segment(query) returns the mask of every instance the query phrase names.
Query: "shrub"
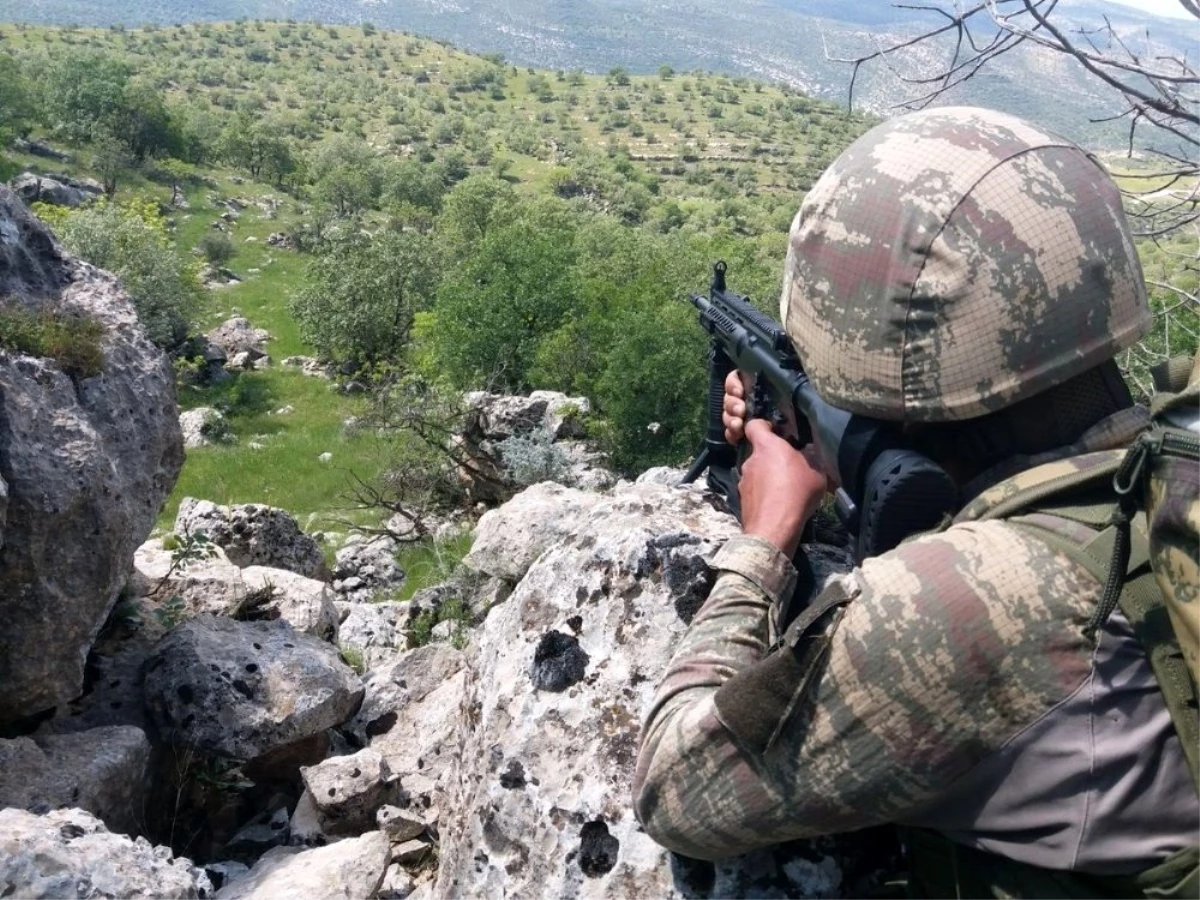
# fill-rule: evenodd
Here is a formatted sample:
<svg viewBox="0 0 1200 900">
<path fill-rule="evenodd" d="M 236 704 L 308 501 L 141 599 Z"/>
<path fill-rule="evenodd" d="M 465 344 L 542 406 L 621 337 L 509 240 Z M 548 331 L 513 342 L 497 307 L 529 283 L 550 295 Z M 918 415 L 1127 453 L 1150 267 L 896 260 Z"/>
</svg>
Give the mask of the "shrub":
<svg viewBox="0 0 1200 900">
<path fill-rule="evenodd" d="M 553 442 L 553 435 L 545 427 L 534 430 L 527 435 L 513 435 L 498 444 L 498 448 L 509 477 L 518 485 L 527 486 L 544 481 L 553 481 L 566 485 L 570 480 L 570 470 L 569 461 L 562 449 Z"/>
<path fill-rule="evenodd" d="M 201 239 L 198 244 L 199 251 L 208 262 L 215 266 L 221 266 L 228 262 L 234 255 L 234 247 L 229 237 L 221 232 L 208 232 Z"/>
<path fill-rule="evenodd" d="M 101 341 L 104 331 L 103 326 L 90 319 L 49 314 L 39 314 L 19 308 L 1 308 L 0 313 L 0 348 L 22 354 L 54 360 L 63 372 L 75 378 L 86 378 L 99 374 L 103 368 L 104 359 Z"/>
</svg>

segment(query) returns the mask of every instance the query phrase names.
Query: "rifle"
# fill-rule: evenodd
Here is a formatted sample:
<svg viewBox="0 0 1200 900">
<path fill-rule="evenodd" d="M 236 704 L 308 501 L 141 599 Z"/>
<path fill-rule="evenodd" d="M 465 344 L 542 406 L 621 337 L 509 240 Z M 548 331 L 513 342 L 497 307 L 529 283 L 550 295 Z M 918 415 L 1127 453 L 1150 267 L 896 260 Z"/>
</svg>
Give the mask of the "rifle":
<svg viewBox="0 0 1200 900">
<path fill-rule="evenodd" d="M 692 294 L 689 301 L 700 311 L 700 324 L 712 336 L 708 364 L 708 422 L 704 446 L 682 481 L 689 484 L 707 469 L 709 488 L 723 495 L 740 521 L 740 502 L 737 489 L 740 456 L 748 449 L 745 440 L 739 449 L 725 441 L 722 417 L 726 377 L 734 369 L 754 377 L 746 416 L 770 419 L 776 431 L 798 448 L 814 443 L 825 474 L 837 485 L 834 507 L 839 519 L 854 538 L 857 561 L 889 551 L 908 536 L 937 526 L 958 504 L 958 488 L 943 469 L 927 457 L 906 446 L 896 425 L 849 413 L 828 404 L 816 393 L 782 325 L 754 308 L 747 297 L 726 289 L 726 262 L 716 262 L 708 296 Z"/>
</svg>

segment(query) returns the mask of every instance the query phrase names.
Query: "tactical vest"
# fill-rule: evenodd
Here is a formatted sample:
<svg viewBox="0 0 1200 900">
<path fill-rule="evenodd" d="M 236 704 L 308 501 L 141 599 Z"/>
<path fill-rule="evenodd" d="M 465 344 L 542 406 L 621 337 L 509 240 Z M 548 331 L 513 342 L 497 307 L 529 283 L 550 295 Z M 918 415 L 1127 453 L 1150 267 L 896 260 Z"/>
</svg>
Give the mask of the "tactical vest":
<svg viewBox="0 0 1200 900">
<path fill-rule="evenodd" d="M 1102 451 L 1055 462 L 1023 472 L 986 490 L 959 513 L 954 522 L 1002 520 L 1053 547 L 1090 572 L 1106 588 L 1086 631 L 1093 637 L 1116 605 L 1120 607 L 1144 648 L 1183 747 L 1193 781 L 1200 790 L 1200 724 L 1197 717 L 1196 639 L 1198 615 L 1196 546 L 1200 508 L 1196 487 L 1200 471 L 1200 437 L 1170 418 L 1171 411 L 1200 419 L 1200 384 L 1180 385 L 1182 368 L 1176 364 L 1174 391 L 1161 381 L 1151 409 L 1156 423 L 1128 449 Z M 1200 896 L 1200 847 L 1187 847 L 1152 868 L 1133 876 L 1098 876 L 1039 868 L 955 843 L 933 831 L 905 829 L 910 861 L 909 896 L 935 897 L 1133 897 L 1194 898 Z M 1078 542 L 1044 526 L 1046 514 L 1077 523 Z M 1200 374 L 1200 357 L 1193 372 Z"/>
</svg>

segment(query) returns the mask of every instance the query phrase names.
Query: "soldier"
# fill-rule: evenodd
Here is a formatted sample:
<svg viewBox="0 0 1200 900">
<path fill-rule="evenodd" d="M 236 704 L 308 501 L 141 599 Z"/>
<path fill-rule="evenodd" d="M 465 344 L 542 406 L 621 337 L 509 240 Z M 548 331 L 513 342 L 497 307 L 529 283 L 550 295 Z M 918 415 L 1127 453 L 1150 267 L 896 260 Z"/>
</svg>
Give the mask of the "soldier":
<svg viewBox="0 0 1200 900">
<path fill-rule="evenodd" d="M 817 460 L 794 450 L 762 420 L 748 421 L 737 373 L 726 383 L 726 438 L 752 445 L 740 482 L 744 535 L 728 542 L 713 560 L 718 580 L 671 661 L 643 729 L 635 782 L 635 810 L 649 835 L 687 857 L 715 859 L 798 838 L 898 823 L 909 851 L 911 893 L 918 896 L 1197 896 L 1197 835 L 1200 801 L 1157 682 L 1123 612 L 1096 617 L 1103 579 L 1060 547 L 1091 540 L 1093 530 L 1044 511 L 1013 521 L 987 516 L 1019 474 L 1059 459 L 1070 471 L 1097 457 L 1083 455 L 1127 446 L 1149 417 L 1134 404 L 1112 358 L 1144 334 L 1151 320 L 1142 275 L 1116 187 L 1095 159 L 1073 144 L 1016 118 L 982 109 L 944 108 L 899 117 L 874 128 L 841 154 L 808 194 L 791 228 L 780 315 L 818 393 L 835 407 L 898 423 L 917 448 L 943 465 L 959 485 L 965 509 L 948 529 L 911 539 L 829 585 L 795 623 L 780 613 L 797 577 L 791 562 L 802 528 L 829 486 Z"/>
</svg>

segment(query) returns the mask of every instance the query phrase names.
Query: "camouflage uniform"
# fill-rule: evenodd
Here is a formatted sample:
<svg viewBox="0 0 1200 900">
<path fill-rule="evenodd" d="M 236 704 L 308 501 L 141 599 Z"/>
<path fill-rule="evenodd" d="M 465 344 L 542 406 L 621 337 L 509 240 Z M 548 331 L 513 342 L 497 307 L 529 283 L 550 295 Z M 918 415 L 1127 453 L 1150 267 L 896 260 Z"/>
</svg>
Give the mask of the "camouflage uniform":
<svg viewBox="0 0 1200 900">
<path fill-rule="evenodd" d="M 1027 532 L 1006 521 L 961 521 L 943 532 L 911 540 L 829 585 L 813 606 L 826 611 L 779 633 L 780 604 L 795 576 L 789 561 L 768 542 L 747 536 L 729 541 L 712 563 L 721 574 L 669 666 L 643 730 L 635 782 L 635 810 L 649 835 L 688 857 L 721 858 L 780 841 L 892 822 L 936 830 L 959 844 L 1039 867 L 1114 875 L 1138 872 L 1195 843 L 1200 804 L 1154 676 L 1123 615 L 1113 614 L 1094 642 L 1083 634 L 1104 587 L 1088 571 Z M 780 313 L 816 388 L 827 401 L 855 413 L 905 423 L 946 422 L 978 417 L 1028 399 L 1109 359 L 1144 333 L 1149 314 L 1141 272 L 1115 187 L 1097 163 L 1077 147 L 1012 117 L 980 110 L 942 109 L 886 122 L 853 144 L 812 189 L 792 227 Z M 1149 419 L 1143 410 L 1123 410 L 1053 456 L 1064 458 L 1127 445 Z M 1074 523 L 1045 515 L 1039 524 L 1078 538 Z M 985 492 L 962 516 L 969 520 L 989 499 Z"/>
</svg>

